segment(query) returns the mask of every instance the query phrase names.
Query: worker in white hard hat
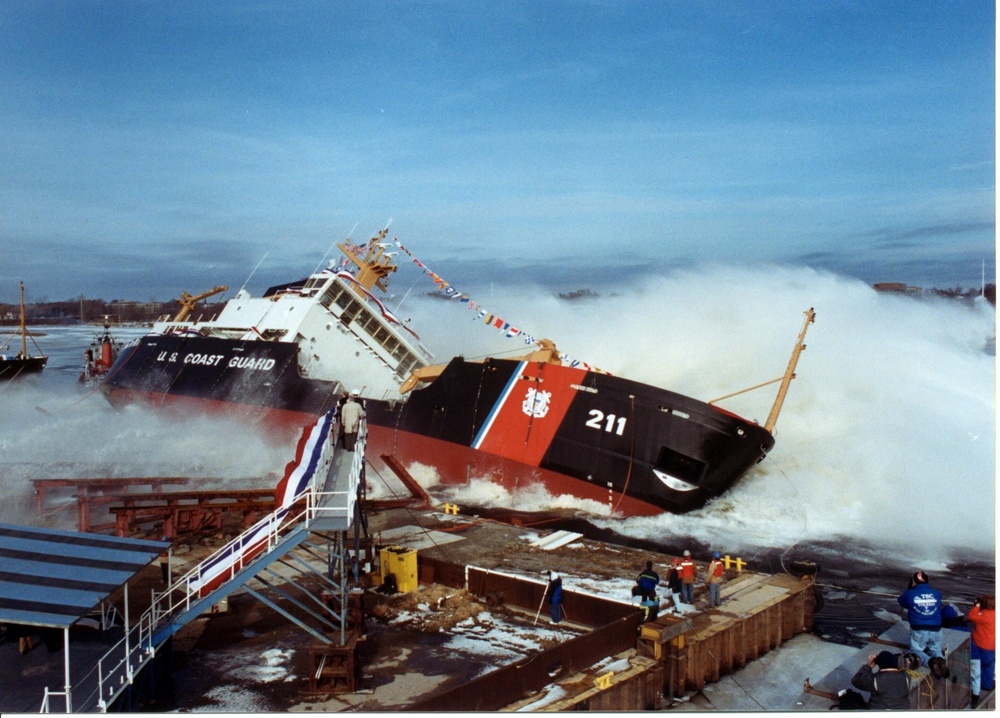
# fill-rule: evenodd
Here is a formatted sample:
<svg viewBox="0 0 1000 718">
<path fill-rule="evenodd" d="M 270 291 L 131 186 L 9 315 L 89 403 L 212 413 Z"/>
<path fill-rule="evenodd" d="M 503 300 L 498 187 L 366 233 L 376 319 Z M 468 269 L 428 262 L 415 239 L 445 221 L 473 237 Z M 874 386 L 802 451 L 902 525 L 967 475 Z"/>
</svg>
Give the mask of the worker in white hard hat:
<svg viewBox="0 0 1000 718">
<path fill-rule="evenodd" d="M 341 410 L 341 420 L 343 428 L 344 444 L 344 448 L 349 451 L 354 451 L 356 441 L 361 419 L 364 415 L 364 410 L 359 401 L 359 390 L 354 390 L 351 396 L 344 404 Z"/>
</svg>

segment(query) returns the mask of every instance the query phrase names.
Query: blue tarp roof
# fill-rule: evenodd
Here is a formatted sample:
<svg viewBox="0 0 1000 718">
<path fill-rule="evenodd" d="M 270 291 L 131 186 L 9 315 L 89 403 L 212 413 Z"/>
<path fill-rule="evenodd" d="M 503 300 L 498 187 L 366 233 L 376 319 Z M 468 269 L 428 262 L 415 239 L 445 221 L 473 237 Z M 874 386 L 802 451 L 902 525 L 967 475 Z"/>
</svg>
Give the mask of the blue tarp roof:
<svg viewBox="0 0 1000 718">
<path fill-rule="evenodd" d="M 127 539 L 95 534 L 45 529 L 0 523 L 0 622 L 64 628 L 89 613 L 134 575 L 155 560 L 159 554 L 169 546 L 167 542 Z"/>
</svg>

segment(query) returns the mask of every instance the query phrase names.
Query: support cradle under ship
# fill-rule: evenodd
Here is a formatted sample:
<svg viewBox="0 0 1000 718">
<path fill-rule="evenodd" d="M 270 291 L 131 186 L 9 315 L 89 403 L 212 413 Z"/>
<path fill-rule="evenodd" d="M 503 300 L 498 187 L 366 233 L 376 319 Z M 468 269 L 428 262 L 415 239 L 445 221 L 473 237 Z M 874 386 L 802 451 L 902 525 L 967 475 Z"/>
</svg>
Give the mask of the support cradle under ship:
<svg viewBox="0 0 1000 718">
<path fill-rule="evenodd" d="M 299 281 L 270 288 L 263 297 L 253 298 L 243 289 L 210 321 L 159 321 L 149 334 L 124 346 L 101 388 L 113 406 L 137 401 L 182 411 L 214 411 L 263 422 L 272 435 L 279 426 L 295 432 L 335 405 L 343 392 L 358 389 L 365 402 L 369 431 L 367 458 L 379 472 L 387 459 L 408 467 L 417 462 L 436 468 L 443 483 L 464 483 L 474 477 L 486 478 L 513 491 L 539 481 L 552 495 L 567 494 L 598 502 L 620 516 L 689 511 L 726 491 L 774 446 L 773 427 L 814 313 L 809 309 L 787 369 L 767 423 L 763 427 L 714 405 L 659 388 L 596 371 L 562 365 L 552 342 L 543 339 L 538 350 L 520 358 L 453 359 L 446 364 L 431 365 L 431 356 L 416 334 L 378 299 L 375 290 L 385 293 L 389 276 L 396 268 L 383 230 L 362 247 L 339 243 L 354 271 L 330 267 Z"/>
</svg>

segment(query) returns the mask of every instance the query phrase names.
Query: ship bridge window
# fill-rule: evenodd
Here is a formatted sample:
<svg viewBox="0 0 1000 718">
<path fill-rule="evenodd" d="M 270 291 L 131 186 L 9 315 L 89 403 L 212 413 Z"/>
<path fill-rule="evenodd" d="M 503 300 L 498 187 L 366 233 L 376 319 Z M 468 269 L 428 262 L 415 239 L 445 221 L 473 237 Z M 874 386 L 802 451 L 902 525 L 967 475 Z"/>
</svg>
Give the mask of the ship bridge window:
<svg viewBox="0 0 1000 718">
<path fill-rule="evenodd" d="M 333 283 L 324 293 L 320 301 L 328 308 L 331 304 L 335 304 L 343 309 L 347 307 L 353 300 L 352 294 L 339 284 Z"/>
<path fill-rule="evenodd" d="M 406 378 L 414 369 L 418 365 L 418 360 L 414 355 L 407 353 L 405 357 L 398 366 L 396 370 L 397 375 L 402 378 Z"/>
<path fill-rule="evenodd" d="M 355 331 L 360 330 L 366 333 L 398 362 L 396 374 L 404 378 L 421 362 L 392 332 L 377 315 L 369 310 L 348 291 L 334 282 L 322 295 L 320 302 L 329 308 L 333 303 L 341 308 L 340 320 L 345 325 L 354 325 Z"/>
<path fill-rule="evenodd" d="M 364 313 L 365 317 L 363 323 L 360 319 L 358 320 L 360 326 L 370 335 L 374 335 L 381 325 L 375 315 L 365 311 Z"/>
<path fill-rule="evenodd" d="M 360 305 L 355 318 L 356 326 L 364 330 L 366 333 L 371 334 L 374 328 L 379 326 L 377 321 L 368 309 L 364 305 Z"/>
<path fill-rule="evenodd" d="M 342 312 L 340 318 L 345 325 L 350 325 L 355 316 L 362 311 L 362 307 L 359 302 L 352 300 L 347 303 Z"/>
<path fill-rule="evenodd" d="M 314 277 L 307 280 L 303 287 L 304 290 L 309 290 L 319 288 L 325 286 L 330 279 L 326 277 Z"/>
<path fill-rule="evenodd" d="M 698 485 L 704 475 L 707 467 L 705 462 L 699 460 L 683 454 L 667 447 L 662 446 L 654 468 L 662 472 L 691 484 Z"/>
</svg>

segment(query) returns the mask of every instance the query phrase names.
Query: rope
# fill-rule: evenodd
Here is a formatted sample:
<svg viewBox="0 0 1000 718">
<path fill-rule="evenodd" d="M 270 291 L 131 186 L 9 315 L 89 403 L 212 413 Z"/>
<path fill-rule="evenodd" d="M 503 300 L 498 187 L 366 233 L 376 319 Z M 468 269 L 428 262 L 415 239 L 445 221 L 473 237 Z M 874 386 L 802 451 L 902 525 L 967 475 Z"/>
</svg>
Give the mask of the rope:
<svg viewBox="0 0 1000 718">
<path fill-rule="evenodd" d="M 923 675 L 917 671 L 907 669 L 902 671 L 907 677 L 910 682 L 919 681 L 918 692 L 918 698 L 920 689 L 926 684 L 927 692 L 930 707 L 933 709 L 934 705 L 934 698 L 933 677 L 930 673 Z"/>
<path fill-rule="evenodd" d="M 635 444 L 635 431 L 634 428 L 630 431 L 631 436 L 629 466 L 624 486 L 619 496 L 618 500 L 612 508 L 612 513 L 615 513 L 626 495 L 630 480 L 634 464 Z M 631 400 L 629 423 L 630 427 L 634 427 L 635 396 L 630 394 L 630 402 Z"/>
</svg>

